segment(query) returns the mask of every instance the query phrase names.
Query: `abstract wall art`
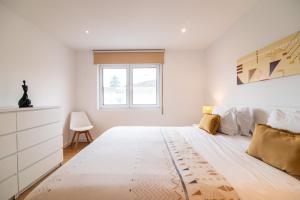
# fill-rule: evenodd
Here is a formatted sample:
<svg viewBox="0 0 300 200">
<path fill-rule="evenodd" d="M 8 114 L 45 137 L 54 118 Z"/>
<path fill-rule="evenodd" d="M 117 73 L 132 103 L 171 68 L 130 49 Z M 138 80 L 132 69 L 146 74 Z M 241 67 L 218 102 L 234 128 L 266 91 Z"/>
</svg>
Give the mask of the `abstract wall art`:
<svg viewBox="0 0 300 200">
<path fill-rule="evenodd" d="M 288 36 L 265 47 L 238 59 L 237 64 L 237 84 L 240 85 L 253 82 L 266 80 L 288 76 L 300 74 L 300 31 Z"/>
</svg>

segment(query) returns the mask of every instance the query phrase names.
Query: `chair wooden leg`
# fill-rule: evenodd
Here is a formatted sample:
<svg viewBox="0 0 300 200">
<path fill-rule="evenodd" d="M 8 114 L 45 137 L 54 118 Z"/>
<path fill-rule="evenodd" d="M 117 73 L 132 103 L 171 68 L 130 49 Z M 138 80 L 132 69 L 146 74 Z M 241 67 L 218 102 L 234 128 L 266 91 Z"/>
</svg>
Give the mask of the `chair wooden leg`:
<svg viewBox="0 0 300 200">
<path fill-rule="evenodd" d="M 79 139 L 81 134 L 85 134 L 85 135 L 87 142 L 91 143 L 93 140 L 93 139 L 89 131 L 75 131 L 73 136 L 72 139 L 71 143 L 71 147 L 75 146 L 76 148 L 78 145 Z"/>
<path fill-rule="evenodd" d="M 87 142 L 91 143 L 89 142 L 91 142 L 87 132 L 84 132 Z"/>
<path fill-rule="evenodd" d="M 72 147 L 75 140 L 75 139 L 77 132 L 78 131 L 75 131 L 72 138 L 71 143 L 71 147 Z"/>
<path fill-rule="evenodd" d="M 89 136 L 91 143 L 93 140 L 93 139 L 89 131 L 87 131 L 87 135 Z"/>
<path fill-rule="evenodd" d="M 77 134 L 76 140 L 75 147 L 77 147 L 79 139 L 80 133 L 79 131 Z"/>
</svg>

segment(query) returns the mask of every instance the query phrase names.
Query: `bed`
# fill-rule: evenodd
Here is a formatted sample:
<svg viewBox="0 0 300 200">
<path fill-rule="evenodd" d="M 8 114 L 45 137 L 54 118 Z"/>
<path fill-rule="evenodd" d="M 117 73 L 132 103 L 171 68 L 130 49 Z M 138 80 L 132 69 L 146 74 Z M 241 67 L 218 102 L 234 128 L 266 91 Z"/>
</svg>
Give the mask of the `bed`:
<svg viewBox="0 0 300 200">
<path fill-rule="evenodd" d="M 110 200 L 157 199 L 173 199 L 192 200 L 196 199 L 219 200 L 280 200 L 284 199 L 291 200 L 300 200 L 300 181 L 252 157 L 245 153 L 250 141 L 250 137 L 240 136 L 231 136 L 220 134 L 213 136 L 196 127 L 115 127 L 107 131 L 68 162 L 52 174 L 28 195 L 26 200 L 47 200 L 51 199 L 62 200 L 70 199 L 74 200 L 85 199 L 89 200 L 98 199 Z"/>
</svg>

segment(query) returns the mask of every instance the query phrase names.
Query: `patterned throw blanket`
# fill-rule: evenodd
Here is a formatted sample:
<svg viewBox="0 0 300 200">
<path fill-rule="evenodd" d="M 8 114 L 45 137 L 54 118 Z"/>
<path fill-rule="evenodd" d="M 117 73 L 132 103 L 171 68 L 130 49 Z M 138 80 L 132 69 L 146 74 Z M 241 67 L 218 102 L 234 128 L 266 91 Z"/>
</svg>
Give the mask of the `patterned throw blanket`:
<svg viewBox="0 0 300 200">
<path fill-rule="evenodd" d="M 115 199 L 126 200 L 161 200 L 159 199 L 170 200 L 240 200 L 233 187 L 228 183 L 224 177 L 220 174 L 192 148 L 192 147 L 177 130 L 158 128 L 115 128 L 99 138 L 75 158 L 59 169 L 49 177 L 30 194 L 28 199 L 41 199 L 45 200 L 50 199 L 96 199 L 111 200 Z M 128 133 L 125 138 L 124 133 Z"/>
<path fill-rule="evenodd" d="M 167 168 L 171 178 L 170 180 L 161 180 L 156 177 L 153 179 L 146 177 L 140 176 L 139 171 L 139 166 L 143 164 L 142 151 L 138 151 L 141 153 L 137 158 L 135 169 L 136 169 L 136 173 L 132 180 L 132 187 L 131 191 L 136 195 L 134 199 L 166 199 L 203 200 L 238 200 L 239 198 L 235 191 L 221 174 L 220 174 L 192 148 L 190 144 L 187 143 L 183 136 L 176 131 L 172 130 L 164 131 L 162 128 L 161 132 L 161 136 L 164 144 L 161 149 L 165 158 L 165 168 Z"/>
</svg>

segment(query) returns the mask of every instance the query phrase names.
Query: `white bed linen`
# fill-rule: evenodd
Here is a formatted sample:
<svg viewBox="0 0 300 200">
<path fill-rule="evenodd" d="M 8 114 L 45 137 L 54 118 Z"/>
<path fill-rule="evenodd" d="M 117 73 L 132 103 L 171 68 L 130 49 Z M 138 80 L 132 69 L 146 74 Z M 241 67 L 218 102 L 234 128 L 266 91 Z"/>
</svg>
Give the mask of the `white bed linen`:
<svg viewBox="0 0 300 200">
<path fill-rule="evenodd" d="M 300 200 L 300 181 L 277 169 L 259 160 L 252 157 L 245 153 L 250 143 L 251 139 L 250 137 L 235 135 L 237 136 L 231 136 L 220 134 L 213 136 L 206 133 L 202 130 L 195 127 L 191 128 L 183 128 L 177 128 L 181 133 L 200 155 L 202 155 L 218 172 L 222 174 L 235 189 L 241 199 L 242 200 Z"/>
<path fill-rule="evenodd" d="M 127 192 L 131 188 L 130 177 L 134 170 L 129 171 L 121 169 L 130 169 L 133 163 L 128 162 L 130 159 L 132 151 L 139 147 L 134 144 L 130 145 L 126 141 L 133 137 L 140 137 L 140 144 L 147 153 L 153 160 L 148 163 L 144 163 L 146 168 L 146 172 L 149 177 L 154 176 L 163 176 L 165 172 L 161 170 L 154 169 L 159 165 L 153 163 L 161 157 L 159 151 L 154 151 L 151 154 L 151 149 L 160 147 L 156 145 L 156 141 L 151 136 L 151 134 L 158 134 L 162 129 L 167 130 L 174 130 L 180 132 L 199 154 L 213 166 L 218 172 L 224 176 L 227 180 L 235 189 L 241 200 L 300 200 L 300 181 L 248 155 L 245 152 L 250 142 L 250 138 L 243 136 L 231 136 L 220 134 L 215 136 L 210 135 L 195 127 L 168 127 L 164 128 L 160 127 L 115 127 L 105 133 L 77 155 L 55 172 L 39 185 L 25 200 L 48 199 L 46 194 L 49 189 L 54 188 L 56 191 L 56 199 L 100 199 L 94 196 L 101 193 L 101 197 L 110 197 L 101 199 L 109 200 L 116 199 L 133 199 L 131 194 Z M 64 181 L 59 180 L 64 176 Z"/>
</svg>

